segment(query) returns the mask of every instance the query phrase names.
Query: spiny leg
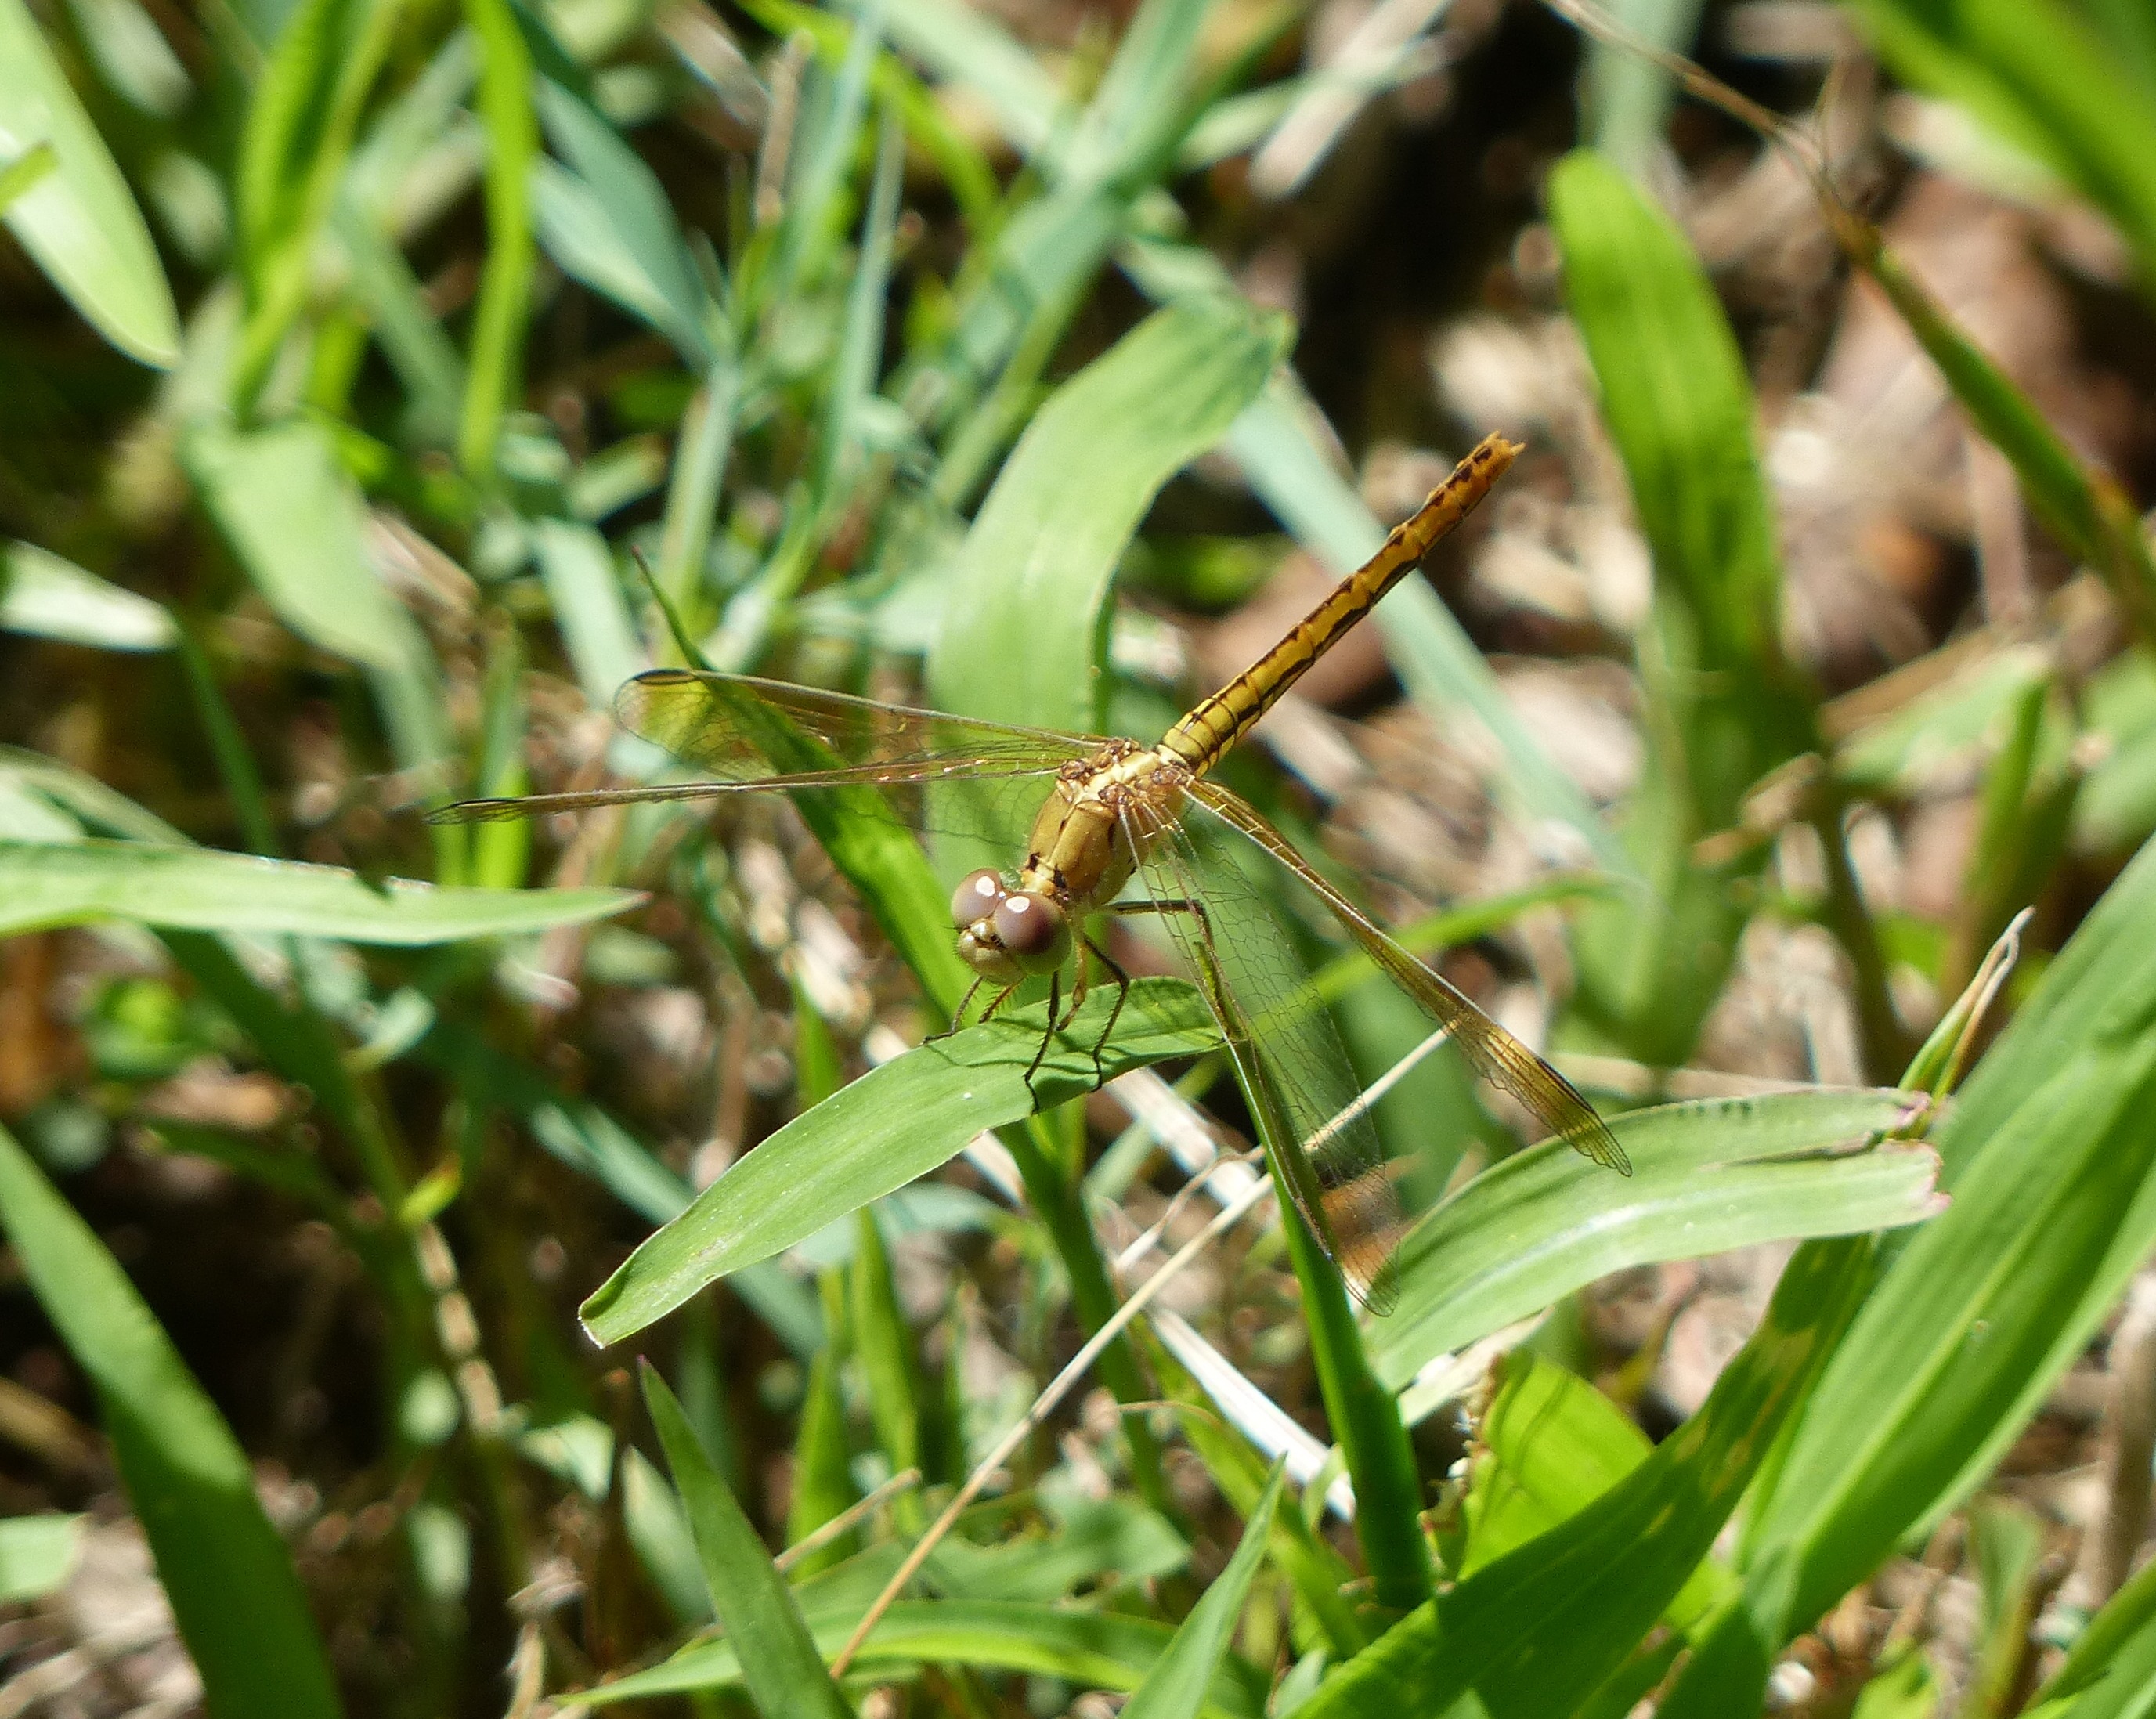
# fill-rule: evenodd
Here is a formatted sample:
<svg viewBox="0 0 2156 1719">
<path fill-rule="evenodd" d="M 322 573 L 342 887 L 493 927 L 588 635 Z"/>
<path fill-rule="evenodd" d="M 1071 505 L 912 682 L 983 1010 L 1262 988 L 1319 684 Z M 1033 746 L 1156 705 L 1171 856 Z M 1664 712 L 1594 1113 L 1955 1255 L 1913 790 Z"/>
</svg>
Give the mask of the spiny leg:
<svg viewBox="0 0 2156 1719">
<path fill-rule="evenodd" d="M 1047 1023 L 1040 1044 L 1026 1070 L 1024 1079 L 1029 1092 L 1033 1078 L 1045 1058 L 1047 1049 L 1058 1031 L 1056 1018 L 1060 1002 L 1060 969 L 1051 974 L 1050 987 L 1047 1010 Z"/>
<path fill-rule="evenodd" d="M 985 975 L 976 978 L 965 993 L 952 1016 L 950 1027 L 927 1036 L 922 1043 L 935 1043 L 952 1035 L 963 1029 L 968 1011 L 988 980 Z M 996 1005 L 992 1003 L 988 1010 L 983 1017 L 983 1022 L 992 1014 Z"/>
<path fill-rule="evenodd" d="M 1106 911 L 1122 916 L 1187 913 L 1198 921 L 1204 947 L 1213 947 L 1210 919 L 1204 902 L 1194 898 L 1146 899 L 1110 904 Z M 1107 1026 L 1111 1032 L 1127 998 L 1130 982 L 1123 970 L 1095 947 L 1095 952 L 1116 973 L 1122 986 L 1114 1008 Z M 1201 988 L 1209 992 L 1209 1003 L 1219 1012 L 1219 1001 L 1209 993 L 1220 982 L 1217 971 L 1199 974 Z M 1101 1043 L 1104 1044 L 1108 1034 L 1103 1033 Z"/>
<path fill-rule="evenodd" d="M 1127 1001 L 1131 983 L 1128 973 L 1098 944 L 1087 935 L 1081 934 L 1081 976 L 1086 952 L 1106 970 L 1116 988 L 1116 997 L 1104 1027 L 1092 1046 L 1091 1055 L 1095 1068 L 1096 1088 L 1105 1084 L 1105 1071 L 1101 1054 L 1112 1032 Z"/>
</svg>

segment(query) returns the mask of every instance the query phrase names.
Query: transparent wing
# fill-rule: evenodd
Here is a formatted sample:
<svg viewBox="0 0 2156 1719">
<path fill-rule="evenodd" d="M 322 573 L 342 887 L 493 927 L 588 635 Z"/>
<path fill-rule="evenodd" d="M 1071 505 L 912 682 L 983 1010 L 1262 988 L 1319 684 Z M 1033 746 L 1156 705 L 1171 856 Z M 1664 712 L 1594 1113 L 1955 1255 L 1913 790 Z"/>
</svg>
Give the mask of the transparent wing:
<svg viewBox="0 0 2156 1719">
<path fill-rule="evenodd" d="M 1390 1260 L 1405 1225 L 1368 1111 L 1357 1105 L 1362 1090 L 1336 1029 L 1286 929 L 1240 863 L 1235 847 L 1209 820 L 1173 819 L 1139 804 L 1125 812 L 1127 831 L 1141 860 L 1147 888 L 1208 998 L 1254 1109 L 1261 1137 L 1303 1219 L 1360 1300 L 1375 1313 L 1389 1312 L 1398 1299 Z M 1198 911 L 1174 911 L 1184 902 L 1198 904 Z"/>
<path fill-rule="evenodd" d="M 625 786 L 558 794 L 465 801 L 429 814 L 434 822 L 495 822 L 628 803 L 693 800 L 739 792 L 834 790 L 868 788 L 894 791 L 885 814 L 911 828 L 939 827 L 931 794 L 937 784 L 1049 776 L 1100 744 L 1088 738 L 966 719 L 746 676 L 663 670 L 641 675 L 624 685 L 615 702 L 620 726 L 709 776 L 706 781 Z M 984 822 L 978 811 L 960 807 L 942 818 L 973 835 Z M 865 797 L 849 796 L 850 810 L 868 810 Z"/>
<path fill-rule="evenodd" d="M 1516 1098 L 1547 1128 L 1594 1162 L 1626 1175 L 1632 1173 L 1629 1157 L 1602 1119 L 1563 1075 L 1477 1008 L 1468 998 L 1402 948 L 1313 870 L 1259 813 L 1230 790 L 1202 778 L 1191 785 L 1189 794 L 1204 808 L 1265 849 L 1320 897 L 1367 955 L 1423 1008 L 1450 1032 L 1452 1040 L 1481 1075 Z"/>
</svg>

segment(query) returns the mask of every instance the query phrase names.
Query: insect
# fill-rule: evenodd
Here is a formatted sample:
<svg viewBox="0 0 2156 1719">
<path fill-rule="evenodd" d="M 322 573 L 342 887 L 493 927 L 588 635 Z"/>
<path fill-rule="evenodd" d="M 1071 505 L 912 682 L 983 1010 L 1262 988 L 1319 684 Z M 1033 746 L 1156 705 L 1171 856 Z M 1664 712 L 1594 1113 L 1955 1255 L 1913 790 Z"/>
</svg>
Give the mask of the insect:
<svg viewBox="0 0 2156 1719">
<path fill-rule="evenodd" d="M 1011 875 L 989 866 L 973 870 L 957 885 L 952 907 L 960 954 L 977 977 L 956 1019 L 987 992 L 986 1019 L 1033 977 L 1050 979 L 1049 1027 L 1028 1075 L 1074 1016 L 1096 967 L 1118 990 L 1095 1051 L 1096 1065 L 1128 992 L 1129 977 L 1086 928 L 1097 913 L 1157 915 L 1172 931 L 1212 1009 L 1281 1179 L 1305 1220 L 1365 1306 L 1383 1313 L 1397 1298 L 1389 1262 L 1404 1224 L 1344 1047 L 1280 925 L 1242 873 L 1229 834 L 1248 839 L 1319 897 L 1372 962 L 1440 1024 L 1476 1070 L 1594 1162 L 1629 1175 L 1630 1161 L 1602 1120 L 1565 1077 L 1397 943 L 1306 863 L 1260 813 L 1208 773 L 1291 685 L 1484 497 L 1520 450 L 1494 434 L 1481 442 L 1376 554 L 1246 671 L 1187 713 L 1155 744 L 984 722 L 738 675 L 662 669 L 637 676 L 616 700 L 621 725 L 713 779 L 459 803 L 432 814 L 449 822 L 490 821 L 635 802 L 690 800 L 746 791 L 874 790 L 916 800 L 909 824 L 963 834 L 992 827 L 965 809 L 983 787 L 1040 793 L 1024 863 Z M 814 743 L 823 767 L 800 769 L 802 736 Z M 1066 1009 L 1061 976 L 1075 966 Z M 1135 877 L 1145 895 L 1124 898 Z"/>
</svg>

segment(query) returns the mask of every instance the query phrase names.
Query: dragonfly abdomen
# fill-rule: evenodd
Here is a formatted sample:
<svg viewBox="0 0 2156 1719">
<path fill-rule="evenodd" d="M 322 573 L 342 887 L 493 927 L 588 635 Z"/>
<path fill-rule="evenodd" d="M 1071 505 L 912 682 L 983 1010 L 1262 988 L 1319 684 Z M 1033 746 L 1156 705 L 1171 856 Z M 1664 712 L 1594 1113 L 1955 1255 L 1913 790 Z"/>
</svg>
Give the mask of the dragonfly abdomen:
<svg viewBox="0 0 2156 1719">
<path fill-rule="evenodd" d="M 1522 449 L 1494 432 L 1469 453 L 1412 517 L 1394 529 L 1375 556 L 1352 577 L 1332 591 L 1290 633 L 1241 675 L 1194 709 L 1165 734 L 1158 747 L 1181 761 L 1194 774 L 1203 774 L 1250 729 L 1336 641 L 1357 623 L 1481 500 Z"/>
</svg>

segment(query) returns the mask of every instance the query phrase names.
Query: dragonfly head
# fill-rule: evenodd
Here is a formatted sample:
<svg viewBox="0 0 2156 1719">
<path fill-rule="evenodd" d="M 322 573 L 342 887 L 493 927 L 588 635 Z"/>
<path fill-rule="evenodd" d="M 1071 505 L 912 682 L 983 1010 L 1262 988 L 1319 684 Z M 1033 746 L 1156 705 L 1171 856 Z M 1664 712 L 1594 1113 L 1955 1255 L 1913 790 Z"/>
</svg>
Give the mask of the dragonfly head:
<svg viewBox="0 0 2156 1719">
<path fill-rule="evenodd" d="M 1016 985 L 1027 975 L 1053 972 L 1068 960 L 1071 942 L 1067 917 L 1057 902 L 1034 891 L 1010 890 L 995 870 L 984 869 L 968 875 L 955 890 L 952 907 L 962 957 L 973 970 L 995 984 Z"/>
</svg>

